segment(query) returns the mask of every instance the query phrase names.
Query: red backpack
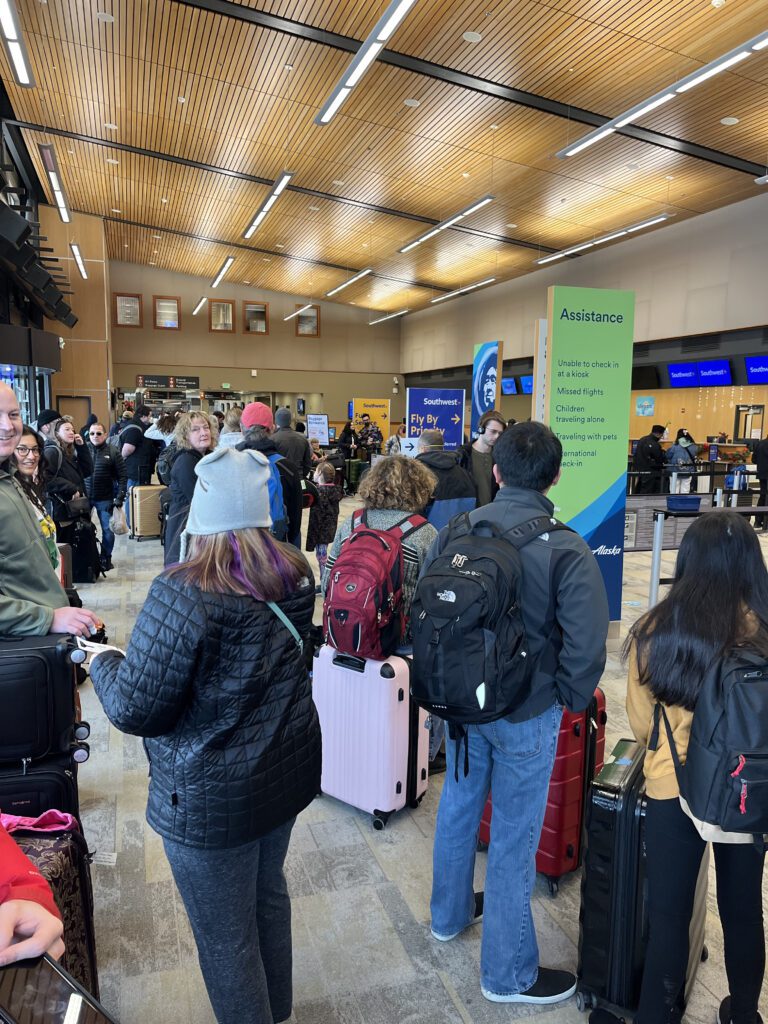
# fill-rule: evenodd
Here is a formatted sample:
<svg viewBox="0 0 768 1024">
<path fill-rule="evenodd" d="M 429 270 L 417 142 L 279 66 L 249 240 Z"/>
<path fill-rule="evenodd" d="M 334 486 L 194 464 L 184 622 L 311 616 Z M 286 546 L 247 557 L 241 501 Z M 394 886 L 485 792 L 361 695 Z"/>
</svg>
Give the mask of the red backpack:
<svg viewBox="0 0 768 1024">
<path fill-rule="evenodd" d="M 402 588 L 404 571 L 402 541 L 427 521 L 421 515 L 411 515 L 385 531 L 369 528 L 365 510 L 358 510 L 353 514 L 352 531 L 342 544 L 340 553 L 330 573 L 323 609 L 323 631 L 326 643 L 343 653 L 360 657 L 381 660 L 393 654 L 400 643 L 405 623 Z"/>
</svg>

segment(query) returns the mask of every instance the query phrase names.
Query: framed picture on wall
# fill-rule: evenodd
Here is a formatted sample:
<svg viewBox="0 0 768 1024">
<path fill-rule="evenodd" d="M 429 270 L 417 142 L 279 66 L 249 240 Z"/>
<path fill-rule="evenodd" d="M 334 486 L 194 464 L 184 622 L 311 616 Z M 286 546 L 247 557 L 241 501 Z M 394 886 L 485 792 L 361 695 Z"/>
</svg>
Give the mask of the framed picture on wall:
<svg viewBox="0 0 768 1024">
<path fill-rule="evenodd" d="M 113 326 L 139 328 L 143 328 L 142 295 L 130 293 L 113 293 Z"/>
<path fill-rule="evenodd" d="M 153 320 L 155 329 L 179 330 L 181 326 L 181 302 L 178 296 L 153 296 Z"/>
<path fill-rule="evenodd" d="M 209 320 L 209 331 L 214 332 L 234 332 L 234 311 L 235 303 L 231 300 L 209 300 L 208 304 Z"/>
<path fill-rule="evenodd" d="M 243 327 L 244 333 L 269 334 L 269 304 L 255 302 L 243 301 Z"/>
<path fill-rule="evenodd" d="M 313 305 L 298 315 L 295 319 L 296 326 L 295 333 L 297 337 L 320 337 L 320 307 Z M 296 308 L 301 310 L 301 306 L 297 303 Z"/>
</svg>

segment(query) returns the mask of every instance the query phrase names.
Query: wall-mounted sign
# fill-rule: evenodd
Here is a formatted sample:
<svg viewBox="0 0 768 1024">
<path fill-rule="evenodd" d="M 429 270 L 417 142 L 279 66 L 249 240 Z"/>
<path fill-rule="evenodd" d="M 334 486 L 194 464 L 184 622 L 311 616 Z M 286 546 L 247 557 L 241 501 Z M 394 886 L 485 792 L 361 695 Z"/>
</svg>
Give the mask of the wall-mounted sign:
<svg viewBox="0 0 768 1024">
<path fill-rule="evenodd" d="M 316 438 L 321 445 L 329 446 L 329 427 L 327 414 L 308 413 L 306 418 L 307 428 L 307 435 L 310 440 Z"/>
<path fill-rule="evenodd" d="M 636 415 L 643 417 L 653 417 L 655 412 L 655 396 L 637 396 L 635 404 L 635 409 Z"/>
<path fill-rule="evenodd" d="M 401 444 L 401 453 L 413 456 L 417 454 L 417 439 L 424 430 L 437 429 L 443 433 L 444 447 L 448 450 L 456 450 L 463 442 L 465 400 L 465 391 L 456 389 L 408 388 L 407 393 L 407 437 Z"/>
<path fill-rule="evenodd" d="M 471 434 L 473 439 L 477 437 L 478 422 L 484 413 L 496 407 L 498 396 L 498 370 L 502 360 L 501 353 L 501 344 L 498 340 L 475 345 L 474 350 L 472 388 L 471 419 Z"/>
<path fill-rule="evenodd" d="M 198 389 L 200 385 L 200 377 L 168 375 L 138 374 L 136 377 L 136 386 L 145 388 L 194 389 Z"/>
</svg>

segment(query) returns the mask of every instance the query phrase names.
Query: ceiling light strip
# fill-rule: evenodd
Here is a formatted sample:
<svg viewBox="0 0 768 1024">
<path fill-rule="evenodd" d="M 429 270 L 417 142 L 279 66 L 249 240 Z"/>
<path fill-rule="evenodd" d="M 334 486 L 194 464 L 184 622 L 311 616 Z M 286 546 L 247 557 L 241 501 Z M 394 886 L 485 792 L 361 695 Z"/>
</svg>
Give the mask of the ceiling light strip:
<svg viewBox="0 0 768 1024">
<path fill-rule="evenodd" d="M 192 312 L 192 316 L 196 316 L 204 306 L 208 298 L 203 295 L 198 302 Z"/>
<path fill-rule="evenodd" d="M 450 217 L 442 221 L 429 230 L 398 250 L 400 254 L 405 254 L 424 242 L 432 238 L 442 231 L 454 225 L 471 214 L 487 205 L 496 198 L 492 195 L 486 195 Z"/>
<path fill-rule="evenodd" d="M 400 311 L 394 312 L 369 322 L 369 326 L 373 326 L 394 318 L 402 316 L 406 314 L 411 311 L 409 309 L 405 309 Z"/>
<path fill-rule="evenodd" d="M 596 239 L 575 245 L 559 252 L 540 258 L 535 262 L 539 265 L 544 265 L 591 248 L 669 220 L 674 214 L 664 213 L 626 228 L 618 229 Z"/>
<path fill-rule="evenodd" d="M 39 154 L 45 171 L 52 194 L 62 222 L 70 224 L 71 218 L 61 182 L 61 177 L 53 144 L 47 143 L 38 145 Z M 0 11 L 2 8 L 3 0 L 0 0 Z"/>
<path fill-rule="evenodd" d="M 82 256 L 80 252 L 79 247 L 76 243 L 70 243 L 70 248 L 73 254 L 74 259 L 81 276 L 84 280 L 88 280 L 88 276 Z"/>
<path fill-rule="evenodd" d="M 768 185 L 768 173 L 760 177 L 754 179 L 755 184 L 762 185 Z"/>
<path fill-rule="evenodd" d="M 17 84 L 26 88 L 33 88 L 36 83 L 31 71 L 29 59 L 20 26 L 20 21 L 14 0 L 0 0 L 0 31 Z"/>
<path fill-rule="evenodd" d="M 274 204 L 276 200 L 287 186 L 293 176 L 294 172 L 284 170 L 274 183 L 270 194 L 255 215 L 250 225 L 243 234 L 243 238 L 250 239 L 271 208 Z"/>
<path fill-rule="evenodd" d="M 282 319 L 285 321 L 287 321 L 299 315 L 312 307 L 313 303 L 308 303 Z"/>
<path fill-rule="evenodd" d="M 340 80 L 335 87 L 315 118 L 315 123 L 322 126 L 330 122 L 348 97 L 350 93 L 379 55 L 387 42 L 417 0 L 391 0 L 384 12 L 362 44 Z"/>
<path fill-rule="evenodd" d="M 494 276 L 471 285 L 460 288 L 446 294 L 430 300 L 432 304 L 438 303 L 465 293 L 482 287 L 492 283 L 497 279 Z"/>
<path fill-rule="evenodd" d="M 650 97 L 630 108 L 570 145 L 558 151 L 556 155 L 561 159 L 573 156 L 600 141 L 619 129 L 639 120 L 646 114 L 720 73 L 726 71 L 750 57 L 752 53 L 768 47 L 768 33 L 763 32 Z"/>
<path fill-rule="evenodd" d="M 326 297 L 331 297 L 344 289 L 360 280 L 372 272 L 372 268 L 366 268 L 351 278 L 326 293 Z"/>
<path fill-rule="evenodd" d="M 233 263 L 234 261 L 234 257 L 228 257 L 224 262 L 211 283 L 211 288 L 215 289 L 219 284 Z"/>
</svg>

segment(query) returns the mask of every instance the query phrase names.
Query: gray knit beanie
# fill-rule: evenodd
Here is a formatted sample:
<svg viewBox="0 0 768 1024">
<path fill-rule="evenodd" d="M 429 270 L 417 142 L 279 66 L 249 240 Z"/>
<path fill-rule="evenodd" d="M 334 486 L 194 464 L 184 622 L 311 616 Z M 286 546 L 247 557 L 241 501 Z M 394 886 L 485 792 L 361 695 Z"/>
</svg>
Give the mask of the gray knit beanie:
<svg viewBox="0 0 768 1024">
<path fill-rule="evenodd" d="M 279 408 L 275 414 L 275 423 L 277 427 L 290 427 L 292 418 L 290 409 L 286 408 Z"/>
<path fill-rule="evenodd" d="M 250 528 L 271 526 L 269 487 L 271 468 L 267 457 L 259 451 L 250 449 L 241 451 L 231 448 L 218 448 L 198 461 L 194 471 L 198 478 L 193 495 L 185 532 L 194 535 L 209 535 Z"/>
</svg>

